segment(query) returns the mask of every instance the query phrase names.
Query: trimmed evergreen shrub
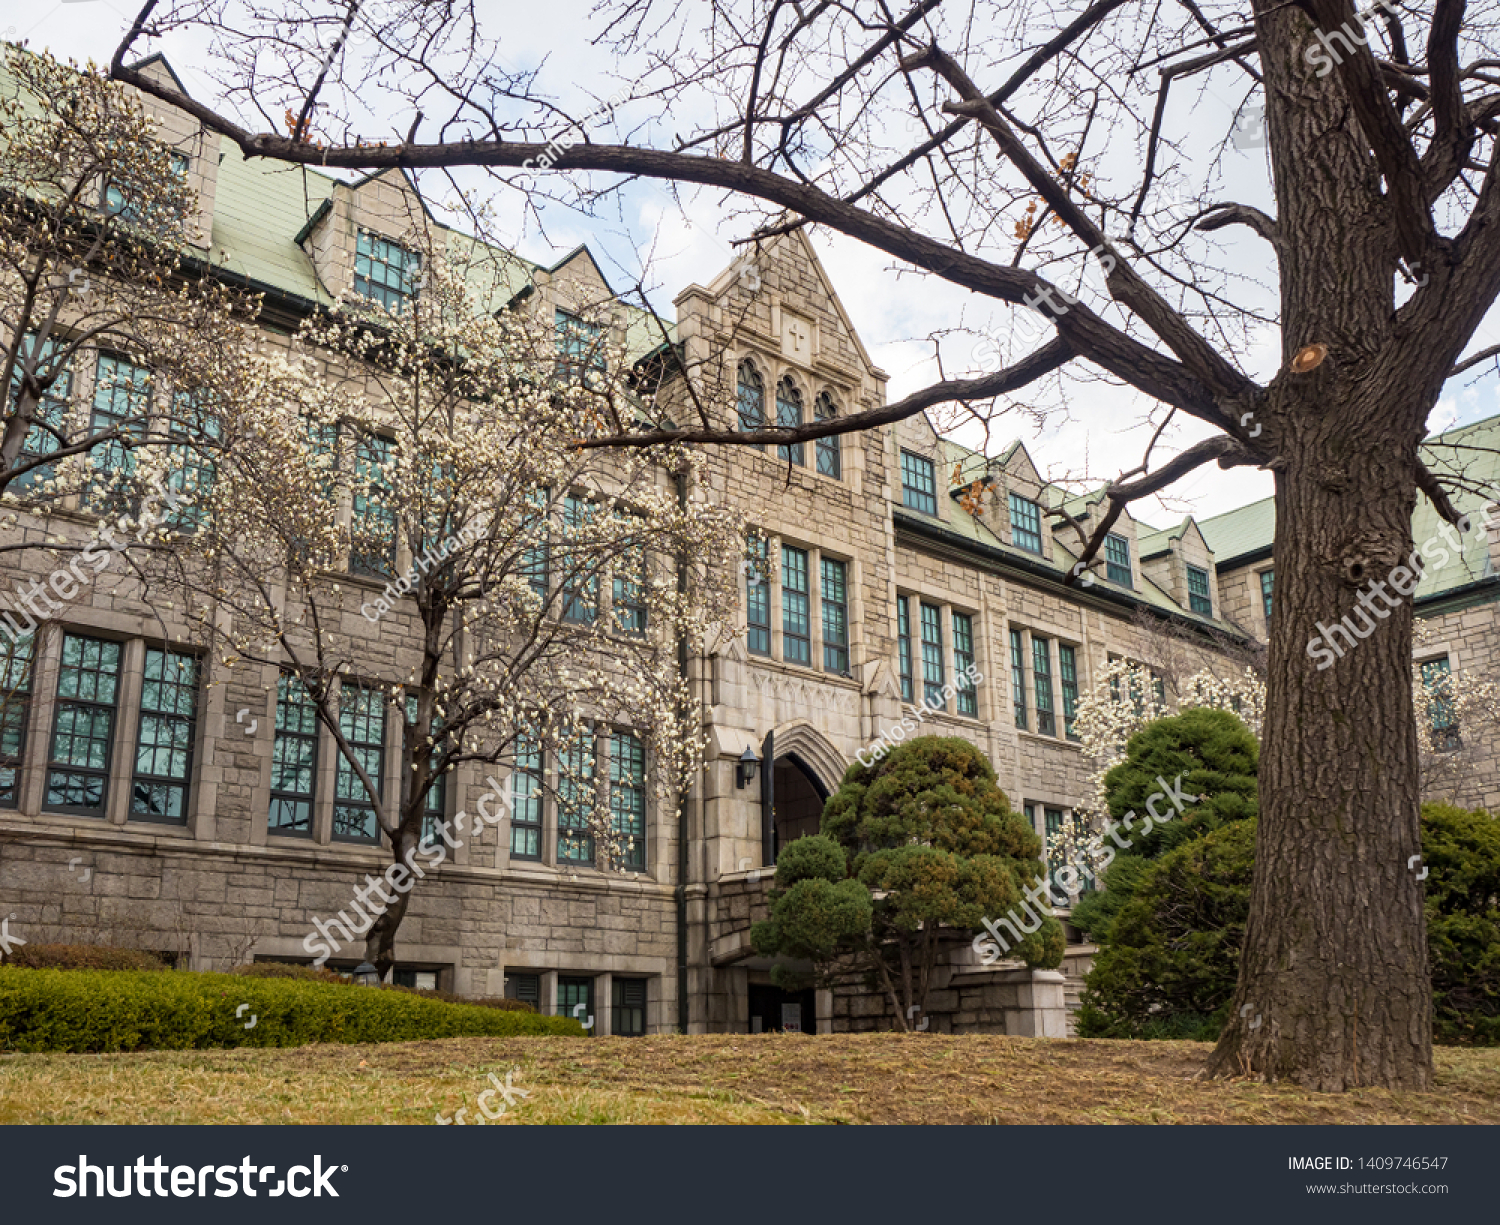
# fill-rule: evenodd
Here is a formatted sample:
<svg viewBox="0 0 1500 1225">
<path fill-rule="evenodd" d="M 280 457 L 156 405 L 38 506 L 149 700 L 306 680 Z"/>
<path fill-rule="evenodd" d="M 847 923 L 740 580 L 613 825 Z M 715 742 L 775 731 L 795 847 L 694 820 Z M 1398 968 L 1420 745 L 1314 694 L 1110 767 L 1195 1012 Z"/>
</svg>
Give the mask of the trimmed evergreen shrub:
<svg viewBox="0 0 1500 1225">
<path fill-rule="evenodd" d="M 577 1019 L 426 999 L 406 990 L 381 990 L 287 978 L 266 978 L 221 974 L 34 970 L 0 966 L 0 1050 L 86 1052 L 292 1046 L 313 1043 L 377 1043 L 460 1036 L 584 1035 Z"/>
<path fill-rule="evenodd" d="M 13 949 L 4 960 L 4 964 L 34 969 L 122 971 L 164 971 L 172 968 L 159 955 L 145 950 L 86 945 L 58 944 L 27 944 Z"/>
<path fill-rule="evenodd" d="M 1135 882 L 1132 897 L 1117 911 L 1109 942 L 1102 947 L 1088 977 L 1078 1021 L 1080 1037 L 1218 1039 L 1237 980 L 1239 957 L 1249 910 L 1257 821 L 1238 821 L 1191 842 L 1151 863 Z M 1430 803 L 1422 809 L 1423 864 L 1427 867 L 1426 910 L 1436 1040 L 1451 1044 L 1500 1045 L 1500 819 L 1483 810 L 1471 811 Z"/>
<path fill-rule="evenodd" d="M 823 811 L 820 834 L 789 842 L 778 857 L 768 919 L 752 925 L 752 947 L 760 954 L 812 962 L 816 970 L 811 979 L 777 963 L 772 980 L 786 987 L 864 982 L 881 985 L 898 1017 L 925 1005 L 926 989 L 942 943 L 964 940 L 988 918 L 998 919 L 1023 904 L 1023 890 L 1044 875 L 1040 839 L 1024 818 L 1013 812 L 984 753 L 965 739 L 924 736 L 905 742 L 868 766 L 853 763 Z M 1039 968 L 1059 965 L 1065 948 L 1061 925 L 1048 912 L 1009 954 Z"/>
<path fill-rule="evenodd" d="M 351 979 L 327 968 L 296 963 L 260 961 L 234 967 L 228 972 L 234 975 L 254 978 L 291 979 L 314 981 L 337 985 L 354 985 Z M 381 983 L 375 989 L 401 992 L 451 1003 L 467 1004 L 507 1011 L 535 1013 L 536 1009 L 530 1004 L 523 1001 L 501 997 L 463 997 L 434 989 L 414 988 L 393 984 Z"/>
<path fill-rule="evenodd" d="M 1115 822 L 1133 821 L 1131 827 L 1117 830 L 1118 839 L 1129 847 L 1128 853 L 1108 837 L 1104 840 L 1114 857 L 1103 873 L 1104 890 L 1080 897 L 1070 921 L 1101 943 L 1111 940 L 1111 929 L 1150 863 L 1168 852 L 1227 825 L 1254 818 L 1258 813 L 1258 742 L 1243 722 L 1230 712 L 1213 708 L 1192 708 L 1178 715 L 1154 720 L 1129 738 L 1125 759 L 1110 770 L 1104 778 L 1110 817 Z M 1197 799 L 1186 803 L 1181 813 L 1163 823 L 1148 820 L 1147 802 L 1164 789 L 1160 780 Z M 1158 799 L 1156 809 L 1164 811 L 1166 804 Z"/>
</svg>

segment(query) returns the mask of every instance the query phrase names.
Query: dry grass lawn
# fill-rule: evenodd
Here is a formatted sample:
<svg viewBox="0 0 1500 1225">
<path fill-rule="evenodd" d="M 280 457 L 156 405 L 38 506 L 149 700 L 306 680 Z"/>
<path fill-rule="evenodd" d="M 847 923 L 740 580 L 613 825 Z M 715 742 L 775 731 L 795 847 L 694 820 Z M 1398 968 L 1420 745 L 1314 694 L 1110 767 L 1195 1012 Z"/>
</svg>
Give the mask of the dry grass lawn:
<svg viewBox="0 0 1500 1225">
<path fill-rule="evenodd" d="M 1195 1080 L 1209 1047 L 1186 1042 L 1045 1041 L 1004 1037 L 874 1034 L 821 1036 L 659 1036 L 642 1039 L 466 1038 L 398 1044 L 116 1055 L 0 1055 L 0 1124 L 110 1123 L 173 1124 L 429 1124 L 466 1106 L 472 1122 L 490 1071 L 529 1093 L 507 1111 L 498 1124 L 701 1123 L 954 1123 L 1343 1124 L 1500 1123 L 1500 1050 L 1438 1050 L 1436 1090 L 1430 1094 L 1392 1094 L 1379 1089 L 1320 1096 L 1291 1086 Z"/>
</svg>

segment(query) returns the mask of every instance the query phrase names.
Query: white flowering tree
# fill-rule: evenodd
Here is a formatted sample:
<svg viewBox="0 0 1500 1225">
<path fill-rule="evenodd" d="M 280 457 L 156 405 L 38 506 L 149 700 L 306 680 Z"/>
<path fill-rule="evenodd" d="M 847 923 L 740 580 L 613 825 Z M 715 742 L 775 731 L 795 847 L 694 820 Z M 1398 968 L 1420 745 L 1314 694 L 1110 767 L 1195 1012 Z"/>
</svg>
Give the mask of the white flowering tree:
<svg viewBox="0 0 1500 1225">
<path fill-rule="evenodd" d="M 731 618 L 743 525 L 737 513 L 709 503 L 690 450 L 614 452 L 577 445 L 643 410 L 658 390 L 626 360 L 606 312 L 559 335 L 551 317 L 496 307 L 510 297 L 483 247 L 460 243 L 447 248 L 418 237 L 409 293 L 383 306 L 357 299 L 310 320 L 284 351 L 262 355 L 266 389 L 217 468 L 198 482 L 189 554 L 163 561 L 161 591 L 183 590 L 188 613 L 230 664 L 279 667 L 279 711 L 316 720 L 330 732 L 340 755 L 333 835 L 388 845 L 394 870 L 441 845 L 423 829 L 456 768 L 521 768 L 514 791 L 530 802 L 551 785 L 559 806 L 559 859 L 616 871 L 644 870 L 646 793 L 670 798 L 701 768 L 704 734 L 679 654 L 701 651 Z M 387 972 L 410 892 L 400 892 L 366 934 L 365 958 Z M 388 717 L 401 720 L 401 786 L 395 795 L 383 789 L 372 744 Z M 278 760 L 275 769 L 294 781 L 299 762 Z M 533 770 L 543 753 L 556 772 Z"/>
<path fill-rule="evenodd" d="M 1066 827 L 1047 850 L 1051 858 L 1091 871 L 1104 861 L 1104 831 L 1108 810 L 1104 779 L 1110 770 L 1125 759 L 1125 748 L 1131 736 L 1158 718 L 1197 707 L 1230 710 L 1260 739 L 1267 705 L 1264 677 L 1251 667 L 1222 677 L 1205 668 L 1169 685 L 1153 669 L 1131 660 L 1114 660 L 1107 666 L 1092 689 L 1079 699 L 1075 724 L 1090 771 L 1085 804 L 1078 809 L 1072 829 Z M 1500 737 L 1500 682 L 1470 670 L 1448 671 L 1445 656 L 1440 668 L 1418 662 L 1412 666 L 1413 702 L 1418 717 L 1424 799 L 1457 801 L 1459 790 Z M 1428 627 L 1418 626 L 1418 648 L 1434 638 Z"/>
<path fill-rule="evenodd" d="M 1104 854 L 1104 828 L 1109 813 L 1104 778 L 1114 766 L 1125 760 L 1129 737 L 1160 717 L 1196 706 L 1232 710 L 1258 738 L 1262 729 L 1265 707 L 1265 680 L 1251 667 L 1221 676 L 1206 668 L 1170 682 L 1156 670 L 1134 660 L 1112 660 L 1078 703 L 1075 725 L 1090 770 L 1085 802 L 1076 810 L 1072 827 L 1065 827 L 1047 850 L 1051 860 L 1073 865 L 1081 878 L 1097 876 L 1109 857 Z"/>
<path fill-rule="evenodd" d="M 0 428 L 0 524 L 14 529 L 22 512 L 96 507 L 108 489 L 114 507 L 138 505 L 144 492 L 134 459 L 153 450 L 172 450 L 198 441 L 189 423 L 155 411 L 163 386 L 203 386 L 221 372 L 241 333 L 234 309 L 253 310 L 252 300 L 240 301 L 187 256 L 198 204 L 187 175 L 188 151 L 172 147 L 129 89 L 112 83 L 91 65 L 84 69 L 10 46 L 0 46 L 0 388 L 5 390 Z M 0 553 L 36 549 L 42 537 L 7 531 Z"/>
</svg>

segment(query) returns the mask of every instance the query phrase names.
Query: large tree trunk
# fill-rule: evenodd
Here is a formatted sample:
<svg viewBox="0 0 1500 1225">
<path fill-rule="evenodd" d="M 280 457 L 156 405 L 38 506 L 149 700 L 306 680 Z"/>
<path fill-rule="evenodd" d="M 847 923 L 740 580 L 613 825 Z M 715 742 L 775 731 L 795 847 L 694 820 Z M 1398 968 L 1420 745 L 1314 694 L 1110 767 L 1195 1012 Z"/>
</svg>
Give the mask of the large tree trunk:
<svg viewBox="0 0 1500 1225">
<path fill-rule="evenodd" d="M 1372 388 L 1326 369 L 1307 376 L 1308 401 L 1288 408 L 1276 494 L 1277 517 L 1267 712 L 1260 766 L 1260 814 L 1252 901 L 1233 1012 L 1209 1064 L 1211 1074 L 1287 1079 L 1327 1092 L 1372 1085 L 1419 1090 L 1431 1087 L 1431 993 L 1421 886 L 1409 861 L 1420 852 L 1418 751 L 1411 683 L 1412 602 L 1391 590 L 1389 576 L 1410 559 L 1418 438 L 1411 436 L 1412 397 L 1391 386 Z M 1397 607 L 1372 594 L 1367 607 L 1359 597 L 1381 583 Z"/>
</svg>

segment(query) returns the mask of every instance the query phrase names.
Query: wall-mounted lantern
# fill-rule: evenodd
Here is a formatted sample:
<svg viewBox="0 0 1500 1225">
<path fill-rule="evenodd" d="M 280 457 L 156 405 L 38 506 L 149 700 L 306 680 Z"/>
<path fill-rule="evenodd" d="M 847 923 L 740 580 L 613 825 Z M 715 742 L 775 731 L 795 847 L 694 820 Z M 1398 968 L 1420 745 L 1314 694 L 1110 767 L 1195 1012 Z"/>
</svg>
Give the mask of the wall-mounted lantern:
<svg viewBox="0 0 1500 1225">
<path fill-rule="evenodd" d="M 737 788 L 742 789 L 755 779 L 758 767 L 760 763 L 752 748 L 748 744 L 737 763 L 736 770 L 736 782 Z"/>
</svg>

